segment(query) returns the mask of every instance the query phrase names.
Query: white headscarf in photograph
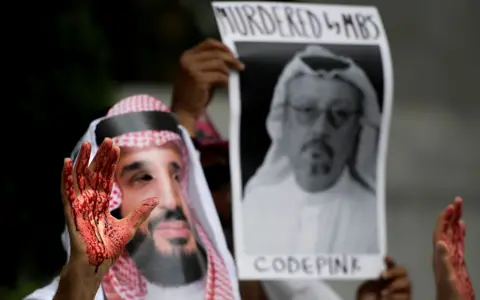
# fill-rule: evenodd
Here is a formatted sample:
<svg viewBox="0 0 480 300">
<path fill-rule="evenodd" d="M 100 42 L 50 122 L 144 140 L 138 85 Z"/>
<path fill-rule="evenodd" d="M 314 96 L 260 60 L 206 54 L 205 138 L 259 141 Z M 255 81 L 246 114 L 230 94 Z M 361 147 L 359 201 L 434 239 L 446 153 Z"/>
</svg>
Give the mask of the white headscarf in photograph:
<svg viewBox="0 0 480 300">
<path fill-rule="evenodd" d="M 376 92 L 366 74 L 352 59 L 336 55 L 323 47 L 314 45 L 298 52 L 293 57 L 285 66 L 276 84 L 269 113 L 266 120 L 266 128 L 272 142 L 262 164 L 248 181 L 245 188 L 242 207 L 245 250 L 248 254 L 265 255 L 286 255 L 324 253 L 377 253 L 379 249 L 377 231 L 376 170 L 377 150 L 381 115 Z M 357 87 L 362 95 L 360 122 L 361 127 L 356 138 L 356 150 L 340 177 L 332 187 L 320 192 L 308 192 L 301 188 L 297 182 L 287 151 L 290 141 L 285 137 L 284 128 L 287 103 L 287 82 L 303 75 L 310 75 L 331 78 L 337 77 Z M 341 68 L 324 69 L 320 66 L 314 69 L 304 61 L 314 57 L 342 61 Z M 275 234 L 278 230 L 282 235 Z"/>
<path fill-rule="evenodd" d="M 283 255 L 310 254 L 320 245 L 333 249 L 330 239 L 341 244 L 347 241 L 349 247 L 360 243 L 362 251 L 374 251 L 378 248 L 374 230 L 367 232 L 361 228 L 351 228 L 355 221 L 349 222 L 352 218 L 364 224 L 364 219 L 371 223 L 366 227 L 376 226 L 375 194 L 377 148 L 381 118 L 377 94 L 364 71 L 350 58 L 339 56 L 320 46 L 312 45 L 301 51 L 297 52 L 284 68 L 276 84 L 269 113 L 266 120 L 266 127 L 271 140 L 271 144 L 262 164 L 247 183 L 244 192 L 243 214 L 244 234 L 243 238 L 247 255 Z M 323 196 L 303 192 L 296 182 L 288 179 L 294 175 L 282 143 L 287 141 L 283 138 L 285 111 L 287 100 L 287 84 L 291 79 L 302 75 L 336 76 L 358 88 L 363 93 L 361 127 L 358 140 L 356 155 L 350 168 L 350 176 L 360 183 L 356 186 L 347 188 L 343 193 L 354 193 L 353 197 L 365 198 L 374 203 L 367 206 L 349 201 L 337 201 L 341 193 L 327 194 Z M 263 283 L 270 299 L 275 300 L 337 300 L 341 299 L 329 285 L 319 280 L 292 280 L 290 281 L 267 281 Z M 307 57 L 323 57 L 338 60 L 346 64 L 347 68 L 329 70 L 313 69 L 302 60 Z M 284 240 L 277 243 L 268 237 Z M 322 236 L 315 240 L 315 235 Z"/>
<path fill-rule="evenodd" d="M 289 162 L 281 145 L 287 96 L 286 83 L 298 75 L 323 75 L 328 71 L 312 69 L 301 59 L 307 57 L 328 57 L 346 63 L 350 67 L 343 69 L 334 69 L 328 72 L 330 76 L 337 76 L 357 87 L 363 94 L 363 117 L 360 122 L 362 127 L 356 151 L 355 165 L 351 167 L 352 176 L 373 190 L 375 190 L 377 149 L 381 116 L 376 92 L 366 74 L 351 58 L 339 56 L 320 46 L 313 45 L 298 53 L 293 58 L 284 68 L 276 84 L 270 110 L 266 120 L 266 127 L 271 140 L 271 145 L 262 164 L 246 185 L 245 195 L 258 186 L 274 184 L 280 181 L 292 172 Z"/>
</svg>

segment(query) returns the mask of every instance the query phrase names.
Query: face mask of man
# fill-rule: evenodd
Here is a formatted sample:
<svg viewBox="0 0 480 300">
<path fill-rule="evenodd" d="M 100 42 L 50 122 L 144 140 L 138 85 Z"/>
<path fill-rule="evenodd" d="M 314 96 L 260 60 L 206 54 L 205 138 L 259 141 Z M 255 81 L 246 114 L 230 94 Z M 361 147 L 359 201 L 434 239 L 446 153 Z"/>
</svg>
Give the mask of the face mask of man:
<svg viewBox="0 0 480 300">
<path fill-rule="evenodd" d="M 137 201 L 146 195 L 160 199 L 160 203 L 127 246 L 127 250 L 141 272 L 148 281 L 165 286 L 174 286 L 181 285 L 196 281 L 204 276 L 206 269 L 206 255 L 203 248 L 196 240 L 195 229 L 190 220 L 190 211 L 182 190 L 183 163 L 180 152 L 175 143 L 169 143 L 163 146 L 135 149 L 126 149 L 122 152 L 116 177 L 118 185 L 122 192 L 123 201 L 118 213 L 123 216 L 128 213 L 130 209 Z"/>
</svg>

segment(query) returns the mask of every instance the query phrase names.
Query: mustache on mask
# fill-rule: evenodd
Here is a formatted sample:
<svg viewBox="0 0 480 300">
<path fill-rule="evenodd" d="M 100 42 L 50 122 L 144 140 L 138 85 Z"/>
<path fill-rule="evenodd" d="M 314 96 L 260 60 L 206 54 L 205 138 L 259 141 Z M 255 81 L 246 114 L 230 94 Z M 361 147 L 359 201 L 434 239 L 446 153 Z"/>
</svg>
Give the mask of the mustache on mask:
<svg viewBox="0 0 480 300">
<path fill-rule="evenodd" d="M 184 213 L 182 208 L 179 206 L 177 206 L 173 209 L 165 211 L 163 215 L 153 219 L 149 222 L 148 227 L 150 232 L 152 232 L 161 222 L 176 221 L 184 221 L 190 229 L 190 225 Z"/>
<path fill-rule="evenodd" d="M 317 156 L 327 155 L 328 159 L 333 159 L 334 153 L 333 149 L 332 148 L 327 142 L 327 137 L 325 136 L 321 136 L 319 137 L 311 140 L 306 143 L 302 146 L 301 151 L 302 153 L 307 151 L 313 148 L 313 157 L 318 158 Z M 316 155 L 319 153 L 320 151 L 320 155 Z"/>
</svg>

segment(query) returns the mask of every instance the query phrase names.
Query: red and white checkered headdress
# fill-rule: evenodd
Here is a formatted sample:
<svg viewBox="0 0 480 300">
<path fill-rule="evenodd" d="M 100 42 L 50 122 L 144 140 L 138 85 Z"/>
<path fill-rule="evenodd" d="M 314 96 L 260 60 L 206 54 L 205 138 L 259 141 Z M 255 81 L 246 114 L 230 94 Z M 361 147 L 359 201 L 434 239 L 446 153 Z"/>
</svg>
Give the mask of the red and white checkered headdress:
<svg viewBox="0 0 480 300">
<path fill-rule="evenodd" d="M 180 127 L 182 136 L 172 131 L 160 130 L 146 130 L 121 134 L 112 138 L 114 144 L 120 147 L 133 147 L 138 148 L 154 146 L 161 146 L 169 142 L 174 142 L 180 147 L 184 162 L 187 167 L 186 173 L 182 180 L 182 184 L 191 213 L 192 219 L 201 241 L 206 251 L 208 260 L 208 266 L 204 300 L 235 300 L 240 298 L 233 260 L 228 250 L 216 211 L 198 159 L 198 155 L 188 134 L 184 129 Z M 106 291 L 113 292 L 124 300 L 143 300 L 147 294 L 145 278 L 141 275 L 133 261 L 126 251 L 109 270 L 103 281 L 103 287 Z M 122 100 L 111 108 L 107 114 L 106 118 L 99 119 L 92 122 L 87 132 L 79 143 L 72 155 L 73 160 L 82 142 L 89 141 L 92 145 L 91 160 L 100 146 L 96 143 L 95 130 L 99 122 L 110 117 L 139 112 L 152 111 L 169 112 L 169 108 L 160 101 L 149 95 L 135 95 Z M 119 187 L 114 183 L 110 201 L 110 210 L 116 209 L 121 206 L 122 196 Z M 68 235 L 65 231 L 62 237 L 64 244 L 68 250 Z"/>
</svg>

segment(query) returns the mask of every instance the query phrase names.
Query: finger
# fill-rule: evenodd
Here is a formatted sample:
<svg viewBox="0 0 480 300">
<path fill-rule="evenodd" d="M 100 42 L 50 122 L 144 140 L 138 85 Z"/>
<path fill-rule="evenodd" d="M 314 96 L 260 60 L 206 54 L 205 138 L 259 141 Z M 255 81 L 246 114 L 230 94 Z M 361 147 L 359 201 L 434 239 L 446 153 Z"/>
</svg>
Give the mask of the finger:
<svg viewBox="0 0 480 300">
<path fill-rule="evenodd" d="M 73 161 L 69 158 L 65 158 L 63 167 L 62 172 L 62 180 L 61 184 L 62 196 L 62 201 L 64 201 L 64 205 L 68 207 L 70 207 L 72 202 L 76 199 L 77 194 L 74 187 L 73 170 Z"/>
<path fill-rule="evenodd" d="M 107 195 L 110 195 L 112 190 L 114 181 L 115 175 L 116 170 L 120 156 L 120 148 L 117 146 L 113 146 L 110 155 L 110 159 L 107 170 L 105 174 L 105 181 L 104 190 Z"/>
<path fill-rule="evenodd" d="M 228 53 L 232 53 L 230 49 L 223 43 L 217 40 L 209 38 L 199 44 L 190 51 L 195 52 L 201 52 L 207 50 L 218 50 L 223 51 Z"/>
<path fill-rule="evenodd" d="M 460 226 L 461 219 L 463 212 L 462 204 L 462 200 L 460 197 L 456 197 L 453 204 L 455 210 L 453 219 L 452 224 L 452 243 L 456 246 L 455 251 L 456 249 L 456 253 L 454 253 L 454 255 L 457 259 L 454 264 L 459 264 L 461 259 L 460 252 L 460 251 L 462 247 L 463 235 L 461 225 Z"/>
<path fill-rule="evenodd" d="M 158 204 L 158 198 L 152 197 L 154 198 L 149 198 L 145 200 L 132 212 L 125 218 L 127 224 L 131 229 L 131 233 L 133 237 L 133 235 L 141 224 L 146 220 L 152 211 Z"/>
<path fill-rule="evenodd" d="M 202 62 L 219 59 L 226 63 L 228 67 L 229 67 L 237 71 L 243 70 L 244 68 L 244 64 L 237 59 L 233 54 L 229 52 L 215 51 L 208 51 L 204 52 L 201 52 L 190 58 L 195 61 L 189 64 L 193 66 L 194 66 Z"/>
<path fill-rule="evenodd" d="M 457 248 L 458 253 L 457 254 L 463 255 L 463 246 L 465 234 L 465 224 L 461 219 L 463 215 L 463 202 L 462 198 L 457 196 L 454 201 L 455 214 L 455 218 L 453 222 L 453 241 Z M 460 255 L 458 258 L 461 259 Z"/>
<path fill-rule="evenodd" d="M 112 168 L 110 168 L 112 164 L 116 164 L 119 158 L 119 149 L 115 150 L 115 145 L 114 147 L 113 142 L 105 158 L 105 162 L 100 172 L 101 172 L 103 179 L 105 179 L 110 175 L 111 169 Z"/>
<path fill-rule="evenodd" d="M 62 180 L 61 184 L 62 192 L 62 199 L 65 217 L 67 225 L 70 231 L 73 229 L 73 220 L 74 216 L 72 216 L 72 207 L 73 203 L 76 199 L 77 194 L 75 190 L 74 184 L 73 173 L 73 161 L 69 158 L 64 158 L 64 164 L 62 172 Z"/>
<path fill-rule="evenodd" d="M 227 87 L 228 85 L 229 80 L 229 76 L 218 72 L 208 72 L 203 75 L 203 81 L 206 83 L 208 83 L 214 86 L 223 86 Z"/>
<path fill-rule="evenodd" d="M 390 295 L 397 293 L 408 292 L 410 291 L 410 282 L 408 278 L 407 277 L 403 277 L 396 280 L 391 281 L 383 290 L 382 293 L 384 293 Z"/>
<path fill-rule="evenodd" d="M 460 247 L 460 243 L 461 243 L 463 239 L 462 230 L 460 223 L 460 221 L 455 223 L 454 223 L 452 227 L 452 241 L 453 245 L 456 245 L 457 249 Z"/>
<path fill-rule="evenodd" d="M 464 239 L 466 236 L 466 226 L 465 221 L 461 220 L 459 223 L 461 232 L 461 235 Z"/>
<path fill-rule="evenodd" d="M 464 221 L 462 219 L 458 224 L 458 241 L 457 246 L 459 255 L 460 255 L 459 259 L 463 260 L 464 258 L 465 252 L 464 254 L 465 248 L 465 244 L 466 226 Z"/>
<path fill-rule="evenodd" d="M 95 201 L 91 204 L 95 206 L 96 214 L 95 214 L 97 225 L 98 223 L 98 218 L 102 215 L 109 212 L 109 203 L 111 192 L 113 187 L 115 170 L 118 163 L 120 150 L 118 146 L 112 146 L 108 155 L 105 159 L 105 163 L 100 171 L 95 174 L 93 173 L 91 177 L 94 178 L 96 174 L 98 176 L 96 181 L 97 185 L 97 191 L 102 191 L 105 193 L 97 193 L 98 196 L 91 199 Z"/>
<path fill-rule="evenodd" d="M 106 163 L 113 144 L 113 141 L 109 138 L 105 138 L 101 145 L 100 146 L 95 156 L 90 164 L 89 169 L 94 172 L 98 172 L 101 171 Z"/>
<path fill-rule="evenodd" d="M 462 206 L 462 200 L 460 197 L 456 197 L 453 204 L 454 208 L 454 216 L 453 221 L 454 223 L 458 223 L 460 220 L 462 216 L 463 211 Z"/>
<path fill-rule="evenodd" d="M 114 177 L 115 173 L 115 169 L 112 170 L 112 166 L 113 164 L 116 169 L 116 165 L 118 162 L 120 153 L 120 149 L 116 146 L 112 146 L 106 154 L 105 160 L 101 170 L 100 169 L 100 173 L 102 177 L 102 188 L 106 188 L 106 182 L 110 177 Z"/>
<path fill-rule="evenodd" d="M 453 221 L 454 216 L 455 212 L 455 208 L 454 208 L 453 204 L 450 204 L 446 209 L 444 216 L 444 222 L 447 223 L 443 225 L 444 230 L 445 228 L 446 227 L 450 227 L 450 225 Z"/>
<path fill-rule="evenodd" d="M 395 267 L 388 269 L 383 272 L 382 273 L 381 278 L 385 280 L 394 280 L 394 279 L 407 276 L 407 272 L 405 268 L 401 267 Z"/>
<path fill-rule="evenodd" d="M 77 186 L 80 191 L 85 189 L 87 184 L 86 180 L 87 172 L 88 165 L 91 153 L 91 144 L 88 142 L 84 142 L 81 146 L 79 153 L 76 160 L 75 167 L 75 177 Z"/>
<path fill-rule="evenodd" d="M 104 176 L 105 167 L 108 162 L 110 155 L 112 147 L 113 141 L 109 138 L 105 138 L 92 161 L 89 166 L 86 170 L 87 176 L 87 180 L 88 184 L 93 188 L 91 189 L 96 189 L 100 181 L 102 181 Z M 103 178 L 99 178 L 100 175 Z"/>
<path fill-rule="evenodd" d="M 216 71 L 228 76 L 229 74 L 229 70 L 228 66 L 223 60 L 219 59 L 211 59 L 213 60 L 209 60 L 199 63 L 197 67 L 196 66 L 197 71 L 200 76 L 205 72 Z"/>
<path fill-rule="evenodd" d="M 441 229 L 440 237 L 446 236 L 448 239 L 451 235 L 451 230 L 454 216 L 455 212 L 455 209 L 452 203 L 447 208 L 444 215 L 444 220 Z"/>
<path fill-rule="evenodd" d="M 452 203 L 453 209 L 451 215 L 448 220 L 448 224 L 447 237 L 452 244 L 456 245 L 457 241 L 458 241 L 459 227 L 458 225 L 461 212 L 459 209 L 459 207 L 457 199 L 455 199 L 453 205 Z"/>
<path fill-rule="evenodd" d="M 410 300 L 411 298 L 411 293 L 409 292 L 403 292 L 389 293 L 386 291 L 383 292 L 386 294 L 381 294 L 381 300 Z"/>
<path fill-rule="evenodd" d="M 440 213 L 437 219 L 437 222 L 434 230 L 433 237 L 433 242 L 434 246 L 439 240 L 441 240 L 442 236 L 447 229 L 448 225 L 448 220 L 447 222 L 448 217 L 447 215 L 452 212 L 449 211 L 454 208 L 451 204 Z"/>
</svg>

